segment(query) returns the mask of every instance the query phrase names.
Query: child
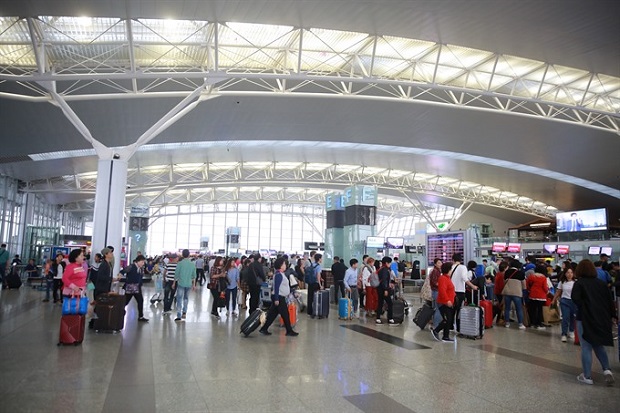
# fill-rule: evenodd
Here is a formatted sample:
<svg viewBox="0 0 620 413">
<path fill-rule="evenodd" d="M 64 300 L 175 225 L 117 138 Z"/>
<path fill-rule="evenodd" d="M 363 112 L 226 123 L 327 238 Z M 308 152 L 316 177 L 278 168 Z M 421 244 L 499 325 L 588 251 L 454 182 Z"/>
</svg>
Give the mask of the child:
<svg viewBox="0 0 620 413">
<path fill-rule="evenodd" d="M 159 303 L 162 299 L 163 289 L 163 275 L 161 271 L 158 262 L 153 267 L 152 273 L 152 278 L 155 284 L 155 293 L 150 300 L 151 304 Z"/>
</svg>

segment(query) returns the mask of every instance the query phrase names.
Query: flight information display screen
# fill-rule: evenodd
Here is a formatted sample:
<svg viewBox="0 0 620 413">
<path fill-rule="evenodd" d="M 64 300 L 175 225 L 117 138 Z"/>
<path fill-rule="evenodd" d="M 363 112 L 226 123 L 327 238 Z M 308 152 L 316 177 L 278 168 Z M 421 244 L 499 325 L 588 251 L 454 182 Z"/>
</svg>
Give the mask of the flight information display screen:
<svg viewBox="0 0 620 413">
<path fill-rule="evenodd" d="M 435 258 L 439 258 L 444 262 L 451 262 L 453 254 L 458 253 L 464 256 L 464 233 L 451 233 L 447 234 L 429 234 L 427 238 L 427 258 L 429 266 L 432 266 Z"/>
</svg>

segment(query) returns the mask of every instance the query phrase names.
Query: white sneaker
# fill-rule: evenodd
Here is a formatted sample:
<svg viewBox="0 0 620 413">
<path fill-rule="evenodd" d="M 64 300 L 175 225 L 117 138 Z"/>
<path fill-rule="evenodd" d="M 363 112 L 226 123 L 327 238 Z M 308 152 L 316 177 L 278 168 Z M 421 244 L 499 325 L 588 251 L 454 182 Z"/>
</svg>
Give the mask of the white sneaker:
<svg viewBox="0 0 620 413">
<path fill-rule="evenodd" d="M 382 323 L 381 319 L 376 319 L 376 324 L 382 324 Z"/>
<path fill-rule="evenodd" d="M 590 385 L 593 385 L 593 380 L 590 378 L 586 378 L 582 372 L 578 377 L 577 375 L 577 380 L 582 383 Z"/>
<path fill-rule="evenodd" d="M 568 338 L 573 339 L 575 338 L 575 333 L 573 332 L 569 332 L 568 334 Z"/>
<path fill-rule="evenodd" d="M 567 342 L 567 337 L 566 335 L 562 335 L 561 340 L 563 342 Z"/>
<path fill-rule="evenodd" d="M 604 374 L 606 385 L 610 387 L 614 385 L 615 381 L 614 377 L 611 371 L 609 370 L 604 370 L 603 374 Z"/>
<path fill-rule="evenodd" d="M 510 327 L 510 323 L 505 323 L 505 327 L 508 328 Z"/>
<path fill-rule="evenodd" d="M 517 327 L 521 330 L 525 330 L 526 328 L 523 324 L 519 324 L 519 327 Z"/>
</svg>

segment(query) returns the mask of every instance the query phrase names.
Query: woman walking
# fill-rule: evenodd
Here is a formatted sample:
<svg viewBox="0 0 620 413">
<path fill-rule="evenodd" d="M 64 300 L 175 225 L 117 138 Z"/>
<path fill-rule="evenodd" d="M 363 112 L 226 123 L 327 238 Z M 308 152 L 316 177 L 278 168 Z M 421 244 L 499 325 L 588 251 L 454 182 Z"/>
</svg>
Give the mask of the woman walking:
<svg viewBox="0 0 620 413">
<path fill-rule="evenodd" d="M 577 278 L 572 290 L 571 297 L 577 307 L 577 330 L 581 348 L 581 359 L 583 371 L 576 379 L 582 383 L 592 385 L 593 381 L 591 376 L 592 360 L 592 352 L 593 350 L 602 367 L 605 380 L 608 386 L 613 386 L 614 378 L 610 368 L 610 364 L 604 346 L 613 346 L 613 340 L 611 326 L 611 319 L 615 317 L 613 304 L 610 291 L 606 284 L 597 277 L 597 272 L 593 263 L 587 259 L 581 261 L 574 272 Z"/>
</svg>

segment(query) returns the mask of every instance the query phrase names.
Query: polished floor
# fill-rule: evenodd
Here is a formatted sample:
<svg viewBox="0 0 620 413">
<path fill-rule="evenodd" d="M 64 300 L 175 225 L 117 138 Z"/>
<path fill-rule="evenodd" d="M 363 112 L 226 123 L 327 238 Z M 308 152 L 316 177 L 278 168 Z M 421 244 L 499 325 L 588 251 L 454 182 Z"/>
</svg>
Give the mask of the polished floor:
<svg viewBox="0 0 620 413">
<path fill-rule="evenodd" d="M 135 300 L 128 307 L 125 328 L 120 334 L 98 334 L 89 330 L 81 346 L 57 346 L 61 306 L 41 302 L 43 293 L 24 287 L 0 292 L 0 412 L 283 412 L 524 412 L 529 411 L 578 412 L 620 412 L 620 384 L 606 388 L 598 362 L 594 363 L 594 386 L 577 383 L 576 376 L 581 372 L 579 346 L 560 342 L 559 325 L 541 331 L 495 328 L 488 330 L 482 340 L 459 339 L 453 344 L 435 342 L 428 331 L 420 331 L 411 321 L 411 314 L 400 327 L 376 326 L 373 319 L 338 320 L 335 305 L 328 320 L 313 320 L 302 314 L 297 325 L 298 337 L 286 337 L 282 328 L 271 326 L 272 336 L 265 336 L 255 333 L 246 339 L 239 334 L 239 326 L 245 317 L 214 319 L 209 314 L 211 297 L 207 288 L 192 293 L 186 322 L 174 323 L 174 315 L 162 316 L 162 305 L 145 305 L 145 316 L 151 319 L 149 323 L 138 323 Z M 616 378 L 620 382 L 620 366 L 617 347 L 607 349 Z M 145 296 L 150 296 L 153 287 L 147 286 Z M 418 303 L 414 295 L 408 301 Z"/>
</svg>

